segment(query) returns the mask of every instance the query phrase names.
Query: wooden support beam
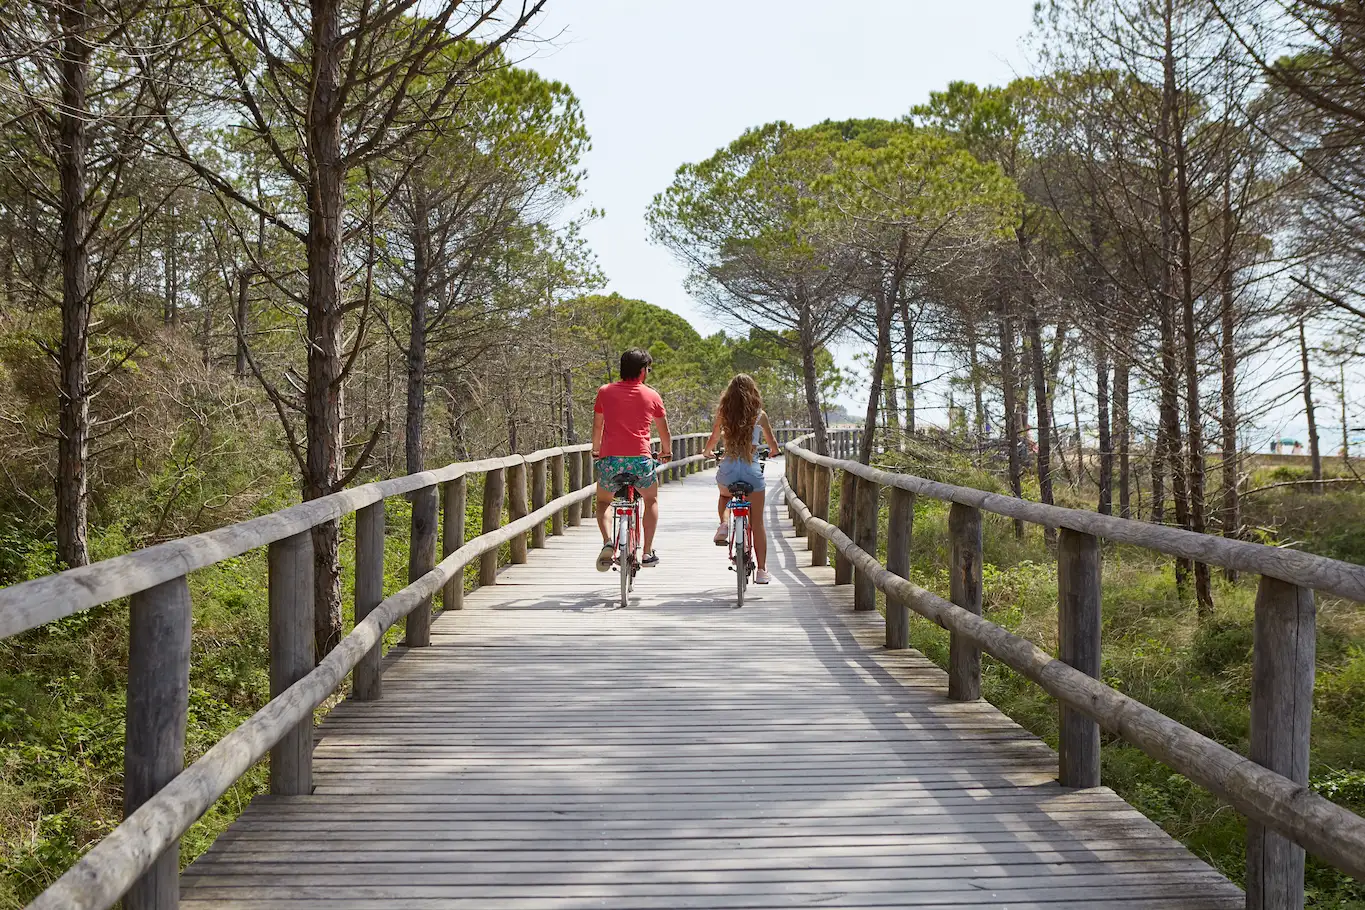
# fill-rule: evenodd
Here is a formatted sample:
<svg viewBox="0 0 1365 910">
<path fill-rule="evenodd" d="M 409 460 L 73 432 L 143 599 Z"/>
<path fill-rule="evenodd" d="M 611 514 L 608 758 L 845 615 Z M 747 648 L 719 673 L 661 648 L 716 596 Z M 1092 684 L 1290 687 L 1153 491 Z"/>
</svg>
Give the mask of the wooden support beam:
<svg viewBox="0 0 1365 910">
<path fill-rule="evenodd" d="M 1278 773 L 1302 786 L 1309 780 L 1310 739 L 1315 671 L 1316 613 L 1313 591 L 1267 576 L 1261 576 L 1255 606 L 1251 704 L 1250 757 L 1256 763 Z M 1246 904 L 1248 910 L 1301 910 L 1304 906 L 1305 850 L 1280 834 L 1252 821 L 1248 821 Z"/>
<path fill-rule="evenodd" d="M 508 518 L 509 522 L 518 520 L 529 513 L 527 500 L 526 467 L 524 462 L 507 467 L 506 476 Z M 525 564 L 528 558 L 527 549 L 527 537 L 522 533 L 512 538 L 510 546 L 510 560 L 512 564 Z"/>
<path fill-rule="evenodd" d="M 582 476 L 582 461 L 578 453 L 572 452 L 566 455 L 567 461 L 568 485 L 570 492 L 579 490 L 583 487 Z M 587 504 L 575 502 L 569 505 L 566 511 L 567 522 L 570 527 L 580 527 L 582 517 L 585 513 Z"/>
<path fill-rule="evenodd" d="M 808 505 L 814 517 L 828 521 L 830 502 L 830 491 L 832 472 L 823 466 L 812 464 L 812 501 Z M 812 554 L 812 566 L 824 566 L 828 564 L 828 542 L 808 525 L 807 530 L 808 547 Z"/>
<path fill-rule="evenodd" d="M 854 539 L 854 534 L 857 476 L 848 471 L 841 471 L 840 476 L 840 489 L 838 515 L 838 528 L 851 539 Z M 853 580 L 853 564 L 843 553 L 836 553 L 835 566 L 835 585 L 851 584 Z"/>
<path fill-rule="evenodd" d="M 385 540 L 385 501 L 381 500 L 357 511 L 355 554 L 354 612 L 357 625 L 363 621 L 383 599 Z M 382 677 L 381 672 L 382 642 L 378 642 L 358 663 L 353 673 L 353 697 L 360 701 L 376 701 L 382 697 Z"/>
<path fill-rule="evenodd" d="M 272 543 L 268 549 L 270 692 L 272 700 L 314 669 L 313 611 L 313 550 L 310 530 Z M 292 796 L 310 795 L 312 791 L 311 762 L 313 743 L 313 721 L 311 713 L 281 737 L 270 751 L 270 791 L 273 795 Z"/>
<path fill-rule="evenodd" d="M 913 493 L 895 488 L 891 488 L 888 519 L 886 570 L 902 578 L 909 578 L 915 497 Z M 889 649 L 904 649 L 909 647 L 909 605 L 902 599 L 888 594 L 886 600 L 885 646 Z"/>
<path fill-rule="evenodd" d="M 411 493 L 411 531 L 409 545 L 408 582 L 412 583 L 430 571 L 435 564 L 438 523 L 438 488 L 433 485 Z M 406 617 L 404 644 L 409 647 L 425 647 L 430 645 L 430 628 L 432 617 L 432 597 L 427 597 Z"/>
<path fill-rule="evenodd" d="M 563 453 L 557 453 L 549 458 L 550 492 L 551 501 L 559 499 L 565 492 L 565 465 Z M 551 518 L 551 536 L 563 536 L 565 532 L 564 512 L 556 511 Z"/>
<path fill-rule="evenodd" d="M 856 483 L 855 533 L 854 540 L 856 545 L 875 559 L 877 554 L 880 485 L 859 478 Z M 876 611 L 876 587 L 872 576 L 855 568 L 854 575 L 854 610 L 860 612 Z"/>
<path fill-rule="evenodd" d="M 129 618 L 129 648 L 124 775 L 124 815 L 125 819 L 176 777 L 183 769 L 189 694 L 192 606 L 185 575 L 132 595 Z M 179 903 L 179 839 L 170 844 L 125 894 L 123 905 L 127 910 L 175 910 Z"/>
<path fill-rule="evenodd" d="M 983 564 L 982 517 L 980 510 L 955 503 L 950 508 L 948 522 L 950 537 L 950 598 L 953 603 L 977 616 L 981 616 L 983 600 L 982 571 Z M 959 633 L 951 633 L 948 673 L 949 679 L 949 698 L 960 701 L 973 701 L 981 698 L 981 651 L 977 645 Z"/>
<path fill-rule="evenodd" d="M 464 546 L 467 515 L 467 478 L 463 475 L 444 484 L 443 491 L 443 512 L 442 559 Z M 465 573 L 462 569 L 453 575 L 442 590 L 442 610 L 459 610 L 463 608 L 464 581 Z"/>
<path fill-rule="evenodd" d="M 539 459 L 530 465 L 531 475 L 531 511 L 537 511 L 545 505 L 547 492 L 547 459 Z M 533 526 L 530 537 L 530 546 L 537 549 L 546 547 L 547 530 L 544 522 Z"/>
<path fill-rule="evenodd" d="M 504 498 L 505 480 L 503 468 L 486 471 L 483 501 L 482 531 L 486 534 L 497 530 L 501 525 Z M 481 585 L 494 585 L 497 580 L 499 550 L 493 549 L 481 555 L 479 579 Z"/>
<path fill-rule="evenodd" d="M 1101 666 L 1101 557 L 1098 538 L 1087 534 L 1063 528 L 1058 544 L 1059 632 L 1059 660 L 1088 676 L 1099 679 Z M 1063 704 L 1059 706 L 1060 716 L 1059 739 L 1059 781 L 1065 787 L 1088 788 L 1100 786 L 1100 729 L 1095 721 Z"/>
</svg>

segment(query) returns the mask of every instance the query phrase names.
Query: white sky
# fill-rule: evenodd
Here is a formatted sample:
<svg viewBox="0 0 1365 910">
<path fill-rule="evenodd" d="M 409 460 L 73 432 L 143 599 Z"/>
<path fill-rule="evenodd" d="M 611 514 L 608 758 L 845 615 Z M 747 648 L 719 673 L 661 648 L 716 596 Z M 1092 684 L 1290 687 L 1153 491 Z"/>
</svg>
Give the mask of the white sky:
<svg viewBox="0 0 1365 910">
<path fill-rule="evenodd" d="M 780 119 L 804 126 L 831 118 L 898 117 L 955 79 L 999 85 L 1030 69 L 1023 41 L 1032 24 L 1033 0 L 845 0 L 841 3 L 787 0 L 551 0 L 537 31 L 541 44 L 521 49 L 532 56 L 523 62 L 548 77 L 566 82 L 580 99 L 593 145 L 587 156 L 586 204 L 606 211 L 585 233 L 608 279 L 607 289 L 681 313 L 704 335 L 743 327 L 718 325 L 693 302 L 683 288 L 684 271 L 665 250 L 649 243 L 643 214 L 653 195 L 666 188 L 680 163 L 702 160 L 750 127 Z M 1303 437 L 1302 419 L 1292 404 L 1263 423 L 1266 440 L 1276 428 Z M 865 390 L 859 388 L 841 402 L 858 414 L 865 406 Z M 940 424 L 944 418 L 931 393 L 923 419 Z M 1326 425 L 1335 406 L 1325 390 L 1318 398 Z M 850 364 L 851 348 L 835 349 L 841 366 Z M 1335 452 L 1336 443 L 1324 425 L 1324 450 Z M 1059 400 L 1058 419 L 1068 419 Z"/>
</svg>

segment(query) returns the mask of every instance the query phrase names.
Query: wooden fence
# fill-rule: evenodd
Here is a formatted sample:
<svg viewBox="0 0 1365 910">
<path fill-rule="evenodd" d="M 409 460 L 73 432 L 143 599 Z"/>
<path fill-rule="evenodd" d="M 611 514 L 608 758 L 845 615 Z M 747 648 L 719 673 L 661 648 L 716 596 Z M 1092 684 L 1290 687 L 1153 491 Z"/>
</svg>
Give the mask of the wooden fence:
<svg viewBox="0 0 1365 910">
<path fill-rule="evenodd" d="M 803 448 L 804 436 L 784 446 L 788 456 L 783 484 L 798 533 L 806 534 L 815 565 L 826 564 L 829 540 L 836 550 L 835 584 L 854 584 L 855 610 L 874 610 L 876 589 L 886 594 L 886 647 L 907 648 L 910 609 L 950 631 L 949 696 L 963 701 L 979 698 L 982 651 L 1035 682 L 1060 703 L 1059 778 L 1064 786 L 1091 787 L 1100 785 L 1100 728 L 1108 730 L 1217 795 L 1248 818 L 1247 907 L 1256 910 L 1290 910 L 1304 907 L 1304 848 L 1358 879 L 1365 879 L 1365 820 L 1307 788 L 1315 658 L 1315 590 L 1365 603 L 1365 567 L 1302 553 L 1072 509 L 1054 507 L 886 471 L 843 458 L 821 456 Z M 1101 651 L 1101 539 L 1260 575 L 1255 608 L 1250 753 L 1246 758 L 1098 681 Z M 982 512 L 987 512 L 1058 529 L 1058 655 L 1055 659 L 1030 642 L 982 618 Z M 926 496 L 950 503 L 950 601 L 908 582 L 915 496 Z M 886 567 L 877 560 L 881 490 L 889 491 Z M 840 484 L 838 523 L 830 522 L 830 495 L 837 471 Z M 851 454 L 851 442 L 843 437 L 832 445 L 837 456 Z"/>
<path fill-rule="evenodd" d="M 551 537 L 592 518 L 593 485 L 590 446 L 585 444 L 465 463 L 360 486 L 247 521 L 0 590 L 0 639 L 120 598 L 131 597 L 125 757 L 125 820 L 30 905 L 31 910 L 103 910 L 123 898 L 125 910 L 174 910 L 179 901 L 179 837 L 268 751 L 272 794 L 305 795 L 312 791 L 313 713 L 353 671 L 352 698 L 374 701 L 382 697 L 381 646 L 386 630 L 405 617 L 405 647 L 429 646 L 433 601 L 438 594 L 445 610 L 462 608 L 465 566 L 479 559 L 478 584 L 496 585 L 499 547 L 510 542 L 512 563 L 522 563 Z M 270 702 L 184 769 L 190 667 L 191 605 L 187 574 L 261 547 L 267 547 Z M 357 512 L 355 548 L 355 627 L 328 656 L 314 663 L 311 529 Z M 385 500 L 406 495 L 412 504 L 407 587 L 383 597 Z M 703 470 L 705 432 L 673 437 L 673 461 L 659 470 L 664 483 Z M 483 481 L 483 534 L 464 540 L 468 483 L 481 474 Z M 806 430 L 781 430 L 784 443 Z"/>
</svg>

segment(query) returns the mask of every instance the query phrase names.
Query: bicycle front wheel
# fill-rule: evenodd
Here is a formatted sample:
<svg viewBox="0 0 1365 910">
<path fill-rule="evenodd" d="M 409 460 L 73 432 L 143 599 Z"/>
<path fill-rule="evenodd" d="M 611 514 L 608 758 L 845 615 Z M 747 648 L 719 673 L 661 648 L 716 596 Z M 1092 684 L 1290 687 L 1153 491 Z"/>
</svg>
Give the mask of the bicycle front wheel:
<svg viewBox="0 0 1365 910">
<path fill-rule="evenodd" d="M 746 537 L 746 519 L 742 518 L 735 518 L 733 540 L 738 542 L 734 558 L 734 566 L 737 584 L 737 607 L 743 607 L 744 598 L 748 575 L 747 554 L 744 544 Z"/>
</svg>

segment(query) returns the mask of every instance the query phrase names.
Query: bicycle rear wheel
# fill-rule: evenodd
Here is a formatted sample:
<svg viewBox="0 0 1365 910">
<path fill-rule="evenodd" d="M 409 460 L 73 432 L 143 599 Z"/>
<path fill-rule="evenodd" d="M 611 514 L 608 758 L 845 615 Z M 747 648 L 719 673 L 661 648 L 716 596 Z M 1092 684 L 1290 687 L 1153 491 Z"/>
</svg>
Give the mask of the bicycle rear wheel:
<svg viewBox="0 0 1365 910">
<path fill-rule="evenodd" d="M 734 562 L 737 584 L 737 606 L 742 608 L 748 576 L 747 554 L 744 544 L 746 538 L 747 522 L 744 517 L 737 517 L 734 522 L 734 532 L 732 540 L 738 541 L 738 547 L 735 551 Z"/>
<path fill-rule="evenodd" d="M 628 600 L 631 586 L 632 576 L 632 517 L 627 517 L 621 524 L 617 542 L 618 562 L 618 569 L 620 584 L 620 606 L 625 609 L 628 605 Z"/>
</svg>

